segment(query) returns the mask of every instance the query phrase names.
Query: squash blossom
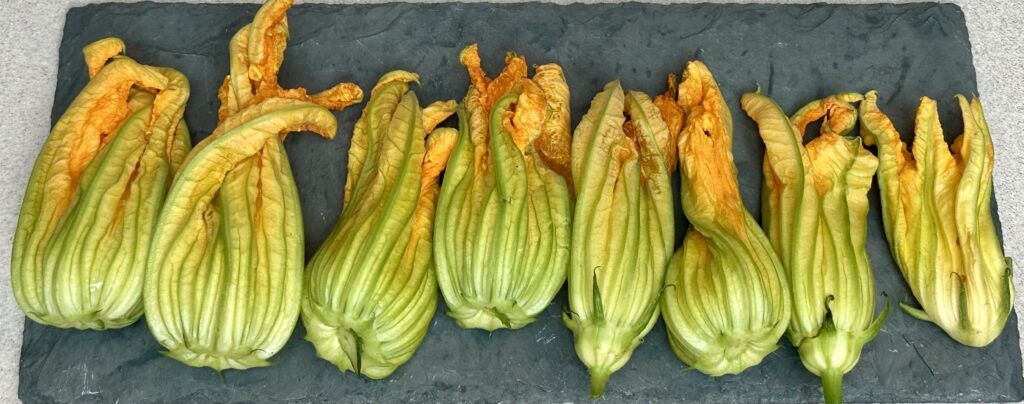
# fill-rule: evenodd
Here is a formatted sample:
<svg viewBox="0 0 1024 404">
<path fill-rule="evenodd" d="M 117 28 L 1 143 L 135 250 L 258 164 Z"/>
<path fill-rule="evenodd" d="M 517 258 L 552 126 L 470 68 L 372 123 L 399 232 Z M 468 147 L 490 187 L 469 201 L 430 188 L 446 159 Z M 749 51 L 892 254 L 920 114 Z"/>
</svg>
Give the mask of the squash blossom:
<svg viewBox="0 0 1024 404">
<path fill-rule="evenodd" d="M 334 229 L 308 265 L 302 308 L 302 318 L 307 331 L 306 339 L 315 345 L 318 356 L 332 363 L 342 371 L 350 371 L 376 379 L 387 377 L 412 356 L 426 334 L 437 305 L 437 287 L 432 258 L 433 222 L 440 175 L 456 142 L 457 132 L 449 128 L 433 128 L 456 111 L 455 101 L 437 102 L 422 109 L 414 92 L 409 91 L 409 83 L 418 82 L 417 74 L 396 70 L 382 77 L 372 91 L 370 100 L 354 130 L 349 157 L 343 209 Z"/>
<path fill-rule="evenodd" d="M 460 132 L 438 199 L 435 253 L 438 282 L 448 308 L 448 313 L 461 327 L 494 330 L 500 328 L 518 329 L 534 321 L 537 315 L 548 306 L 564 282 L 569 256 L 571 206 L 569 161 L 569 91 L 560 67 L 553 64 L 538 66 L 534 78 L 528 78 L 525 57 L 508 54 L 503 72 L 493 79 L 487 78 L 481 68 L 476 44 L 461 51 L 460 59 L 469 71 L 471 86 L 459 110 Z"/>
<path fill-rule="evenodd" d="M 224 369 L 242 369 L 270 365 L 268 359 L 277 353 L 289 339 L 299 315 L 304 259 L 303 228 L 298 195 L 283 144 L 283 138 L 290 131 L 312 131 L 329 138 L 335 136 L 336 122 L 328 108 L 338 109 L 361 99 L 361 91 L 351 83 L 337 86 L 330 94 L 309 96 L 303 89 L 281 89 L 276 80 L 288 34 L 284 14 L 291 2 L 269 1 L 259 10 L 253 23 L 243 28 L 231 42 L 231 73 L 220 90 L 221 122 L 214 132 L 191 151 L 172 186 L 159 219 L 151 248 L 145 284 L 146 319 L 152 334 L 167 350 L 165 354 L 190 366 Z"/>
<path fill-rule="evenodd" d="M 949 146 L 945 141 L 934 100 L 922 96 L 915 120 L 915 134 L 912 150 L 908 150 L 890 121 L 877 107 L 877 94 L 869 91 L 860 107 L 861 135 L 867 145 L 877 145 L 879 160 L 878 180 L 881 193 L 883 221 L 891 252 L 922 309 L 900 303 L 904 311 L 918 319 L 933 322 L 958 342 L 973 347 L 985 347 L 1001 334 L 1012 308 L 1014 293 L 1010 259 L 1004 256 L 991 213 L 992 177 L 994 154 L 990 132 L 979 100 L 957 95 L 964 124 L 963 133 Z"/>
<path fill-rule="evenodd" d="M 691 225 L 685 236 L 682 248 L 672 257 L 667 270 L 661 308 L 672 349 L 684 363 L 704 373 L 715 376 L 738 373 L 761 362 L 764 357 L 775 350 L 790 318 L 790 294 L 783 267 L 765 234 L 744 206 L 740 194 L 731 150 L 733 129 L 731 115 L 718 87 L 706 66 L 696 61 L 687 65 L 683 81 L 678 89 L 677 100 L 685 116 L 685 125 L 680 135 L 678 156 L 681 175 L 681 196 L 683 211 Z"/>
<path fill-rule="evenodd" d="M 838 403 L 842 401 L 841 378 L 858 362 L 862 347 L 878 333 L 888 313 L 888 306 L 877 319 L 873 319 L 875 306 L 874 282 L 866 250 L 867 215 L 869 207 L 867 196 L 878 162 L 875 156 L 862 147 L 860 137 L 847 137 L 857 123 L 857 109 L 852 103 L 862 100 L 862 94 L 839 94 L 809 103 L 789 118 L 774 101 L 758 92 L 744 95 L 741 102 L 744 109 L 757 124 L 766 146 L 762 200 L 762 221 L 766 232 L 786 270 L 793 297 L 792 313 L 787 334 L 792 344 L 797 347 L 804 366 L 822 379 L 825 402 Z M 803 139 L 807 125 L 822 119 L 820 135 L 804 146 Z"/>
<path fill-rule="evenodd" d="M 153 229 L 171 179 L 190 148 L 189 133 L 182 119 L 189 94 L 189 84 L 185 76 L 173 69 L 145 66 L 123 56 L 124 44 L 117 38 L 108 38 L 89 45 L 84 49 L 90 80 L 55 125 L 36 160 L 25 194 L 14 239 L 11 269 L 12 288 L 19 307 L 34 321 L 58 327 L 99 330 L 124 327 L 134 323 L 143 313 L 142 295 L 145 264 Z"/>
<path fill-rule="evenodd" d="M 602 396 L 609 375 L 622 368 L 658 319 L 658 305 L 666 267 L 674 245 L 674 223 L 671 180 L 662 150 L 675 148 L 659 110 L 645 94 L 633 91 L 624 94 L 618 81 L 607 84 L 593 100 L 589 110 L 575 130 L 572 145 L 572 169 L 577 199 L 575 210 L 569 276 L 569 308 L 562 317 L 574 335 L 575 350 L 591 375 L 591 397 Z"/>
</svg>

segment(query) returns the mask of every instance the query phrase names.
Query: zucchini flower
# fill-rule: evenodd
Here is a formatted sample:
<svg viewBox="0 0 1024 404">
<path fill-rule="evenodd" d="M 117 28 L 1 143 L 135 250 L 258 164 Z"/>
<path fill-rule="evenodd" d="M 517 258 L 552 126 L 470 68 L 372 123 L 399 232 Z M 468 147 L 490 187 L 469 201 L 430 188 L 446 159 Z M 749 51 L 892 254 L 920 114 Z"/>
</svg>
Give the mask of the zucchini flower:
<svg viewBox="0 0 1024 404">
<path fill-rule="evenodd" d="M 157 225 L 147 273 L 145 297 L 147 321 L 154 338 L 168 349 L 166 355 L 191 366 L 207 366 L 217 370 L 240 369 L 270 365 L 267 359 L 277 353 L 289 339 L 299 313 L 304 250 L 302 224 L 297 191 L 279 134 L 308 129 L 329 138 L 335 133 L 336 125 L 333 115 L 323 107 L 303 101 L 271 98 L 226 118 L 214 132 L 194 149 L 174 182 Z"/>
<path fill-rule="evenodd" d="M 860 106 L 861 134 L 866 145 L 877 145 L 879 160 L 878 180 L 881 194 L 883 221 L 891 252 L 922 309 L 900 303 L 904 311 L 918 319 L 933 322 L 958 342 L 973 347 L 985 347 L 1001 334 L 1013 306 L 1014 290 L 1010 259 L 1004 256 L 991 213 L 992 175 L 994 156 L 990 132 L 979 100 L 956 96 L 962 111 L 964 131 L 950 146 L 946 144 L 940 124 L 935 101 L 923 96 L 916 115 L 913 148 L 909 151 L 890 121 L 877 107 L 877 93 L 869 92 Z"/>
<path fill-rule="evenodd" d="M 668 266 L 661 308 L 672 349 L 684 363 L 704 373 L 715 376 L 738 373 L 761 362 L 764 357 L 775 350 L 790 318 L 790 294 L 783 267 L 764 233 L 744 206 L 740 196 L 732 151 L 732 124 L 731 115 L 718 87 L 706 66 L 697 61 L 689 63 L 678 91 L 677 101 L 685 114 L 685 125 L 680 135 L 678 155 L 681 175 L 681 195 L 683 210 L 691 225 L 685 236 L 682 248 L 673 256 Z"/>
<path fill-rule="evenodd" d="M 394 70 L 382 77 L 372 91 L 370 101 L 356 125 L 349 154 L 348 170 L 342 214 L 334 229 L 307 266 L 301 316 L 307 331 L 306 339 L 314 344 L 318 356 L 334 364 L 341 372 L 350 371 L 376 379 L 385 378 L 410 359 L 426 334 L 437 305 L 437 287 L 432 258 L 433 224 L 439 177 L 456 142 L 457 132 L 449 128 L 433 128 L 456 111 L 455 101 L 437 102 L 421 109 L 414 92 L 409 91 L 409 83 L 418 82 L 417 74 Z"/>
<path fill-rule="evenodd" d="M 877 319 L 873 319 L 875 306 L 873 277 L 866 250 L 867 215 L 869 207 L 867 196 L 878 163 L 876 157 L 862 147 L 860 137 L 847 137 L 857 123 L 857 109 L 852 103 L 864 98 L 859 94 L 839 94 L 809 103 L 789 119 L 775 102 L 757 92 L 743 95 L 742 107 L 757 124 L 766 146 L 762 200 L 762 221 L 767 234 L 787 271 L 792 293 L 793 307 L 787 335 L 798 351 L 805 368 L 821 378 L 826 403 L 842 402 L 841 378 L 858 363 L 862 347 L 878 333 L 888 313 L 888 306 Z M 803 139 L 808 123 L 823 119 L 819 136 L 804 146 Z"/>
<path fill-rule="evenodd" d="M 18 306 L 34 321 L 58 327 L 99 330 L 124 327 L 134 323 L 143 313 L 142 294 L 145 263 L 153 229 L 171 179 L 190 148 L 189 132 L 182 119 L 189 94 L 189 84 L 185 76 L 173 69 L 145 66 L 123 56 L 124 44 L 117 38 L 108 38 L 89 45 L 83 50 L 91 79 L 54 126 L 37 159 L 26 190 L 14 239 L 11 270 L 12 286 Z"/>
<path fill-rule="evenodd" d="M 591 397 L 601 397 L 610 374 L 622 368 L 658 319 L 658 305 L 666 266 L 672 254 L 675 235 L 671 180 L 662 151 L 676 146 L 670 142 L 669 130 L 659 115 L 659 110 L 645 94 L 633 91 L 625 94 L 617 81 L 607 84 L 592 102 L 590 109 L 575 130 L 572 145 L 572 169 L 577 199 L 573 228 L 571 261 L 569 275 L 569 309 L 562 317 L 573 334 L 576 353 L 589 370 L 591 378 Z"/>
<path fill-rule="evenodd" d="M 243 369 L 270 365 L 269 359 L 286 344 L 298 319 L 301 300 L 304 254 L 303 228 L 298 195 L 282 140 L 289 131 L 312 131 L 330 139 L 335 133 L 337 123 L 328 108 L 337 109 L 361 99 L 359 88 L 330 96 L 307 96 L 304 89 L 281 89 L 276 82 L 287 35 L 284 13 L 291 1 L 268 1 L 257 14 L 253 23 L 243 28 L 231 43 L 231 73 L 219 94 L 222 105 L 220 126 L 190 152 L 173 184 L 155 230 L 145 282 L 146 319 L 152 334 L 168 350 L 165 354 L 188 365 L 216 369 Z M 355 87 L 344 83 L 335 89 Z"/>
<path fill-rule="evenodd" d="M 448 313 L 461 327 L 494 330 L 500 328 L 518 329 L 534 321 L 537 315 L 548 306 L 564 282 L 569 256 L 571 201 L 569 181 L 569 93 L 561 68 L 553 64 L 538 66 L 532 79 L 528 79 L 525 57 L 507 55 L 505 69 L 494 79 L 487 78 L 481 68 L 476 44 L 461 51 L 460 60 L 468 69 L 472 84 L 459 111 L 460 132 L 438 200 L 435 254 L 438 282 L 448 308 Z"/>
</svg>

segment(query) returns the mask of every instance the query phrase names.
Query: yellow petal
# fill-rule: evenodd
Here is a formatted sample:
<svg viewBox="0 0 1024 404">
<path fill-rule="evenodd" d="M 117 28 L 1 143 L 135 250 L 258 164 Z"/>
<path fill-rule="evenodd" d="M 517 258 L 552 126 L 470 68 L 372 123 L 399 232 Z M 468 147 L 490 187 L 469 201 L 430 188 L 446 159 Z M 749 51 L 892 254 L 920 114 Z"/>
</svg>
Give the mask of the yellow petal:
<svg viewBox="0 0 1024 404">
<path fill-rule="evenodd" d="M 94 77 L 108 61 L 118 55 L 122 55 L 125 50 L 125 45 L 121 39 L 113 37 L 109 37 L 94 42 L 86 46 L 83 50 L 85 56 L 89 77 Z"/>
</svg>

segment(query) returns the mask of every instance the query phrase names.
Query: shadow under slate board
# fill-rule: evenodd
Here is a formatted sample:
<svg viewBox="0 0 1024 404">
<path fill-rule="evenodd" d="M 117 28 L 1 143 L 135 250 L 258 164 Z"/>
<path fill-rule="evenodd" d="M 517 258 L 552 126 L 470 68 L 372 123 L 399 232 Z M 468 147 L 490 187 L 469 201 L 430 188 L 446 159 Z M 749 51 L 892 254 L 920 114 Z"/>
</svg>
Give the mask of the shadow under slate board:
<svg viewBox="0 0 1024 404">
<path fill-rule="evenodd" d="M 880 107 L 891 115 L 899 131 L 909 136 L 919 95 L 937 98 L 947 134 L 959 133 L 962 124 L 952 95 L 977 92 L 964 14 L 954 5 L 654 5 L 637 3 L 563 6 L 547 4 L 393 4 L 373 5 L 297 5 L 289 14 L 292 34 L 281 76 L 283 84 L 318 91 L 338 81 L 352 81 L 369 90 L 379 76 L 396 68 L 419 72 L 423 84 L 415 89 L 423 102 L 462 98 L 469 82 L 456 54 L 471 41 L 479 41 L 485 67 L 495 75 L 507 50 L 521 52 L 531 64 L 557 62 L 563 66 L 571 89 L 574 126 L 602 84 L 620 78 L 625 87 L 655 94 L 664 91 L 665 77 L 696 57 L 708 63 L 720 84 L 735 117 L 735 154 L 743 197 L 752 212 L 758 213 L 763 147 L 753 123 L 739 109 L 738 98 L 758 84 L 788 112 L 804 103 L 840 91 L 880 90 Z M 143 320 L 124 329 L 101 332 L 62 330 L 27 322 L 22 347 L 20 397 L 27 402 L 74 401 L 78 402 L 365 401 L 585 401 L 589 376 L 574 354 L 572 337 L 559 318 L 565 291 L 535 323 L 515 332 L 461 330 L 439 309 L 416 356 L 387 380 L 373 381 L 342 373 L 317 357 L 300 324 L 272 367 L 216 374 L 213 370 L 190 368 L 161 355 Z M 186 116 L 196 142 L 214 130 L 217 109 L 216 90 L 228 70 L 227 43 L 233 33 L 252 19 L 257 5 L 197 5 L 140 3 L 90 5 L 69 11 L 60 50 L 58 82 L 52 116 L 55 121 L 85 84 L 87 76 L 80 49 L 89 42 L 109 35 L 124 38 L 130 56 L 144 63 L 174 67 L 188 75 L 193 89 Z M 959 346 L 933 325 L 913 319 L 895 307 L 880 335 L 864 349 L 859 365 L 845 377 L 845 397 L 852 402 L 1016 401 L 1024 397 L 1016 317 L 1012 315 L 1002 336 L 984 350 Z M 819 380 L 804 370 L 794 349 L 786 343 L 761 364 L 737 376 L 713 378 L 685 368 L 670 350 L 662 324 L 657 325 L 624 368 L 612 376 L 605 396 L 611 401 L 799 402 L 820 400 Z M 335 140 L 296 134 L 285 142 L 299 188 L 305 222 L 307 258 L 321 244 L 340 212 L 350 133 L 362 107 L 358 105 L 338 114 L 340 132 Z M 877 188 L 871 191 L 868 245 L 881 305 L 883 292 L 895 303 L 913 299 L 890 256 L 884 239 Z M 678 244 L 687 225 L 677 205 Z"/>
</svg>

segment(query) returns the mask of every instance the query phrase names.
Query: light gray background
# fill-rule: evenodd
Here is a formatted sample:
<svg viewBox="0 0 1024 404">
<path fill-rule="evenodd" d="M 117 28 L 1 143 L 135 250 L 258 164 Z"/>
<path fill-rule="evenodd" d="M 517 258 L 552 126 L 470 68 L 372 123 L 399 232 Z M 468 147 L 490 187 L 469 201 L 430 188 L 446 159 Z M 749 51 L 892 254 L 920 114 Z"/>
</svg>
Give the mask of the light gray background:
<svg viewBox="0 0 1024 404">
<path fill-rule="evenodd" d="M 17 401 L 18 363 L 22 336 L 23 316 L 16 306 L 10 290 L 9 267 L 11 242 L 24 188 L 35 157 L 49 130 L 50 113 L 56 84 L 58 49 L 66 11 L 71 7 L 99 1 L 75 0 L 0 0 L 0 130 L 0 402 Z M 1018 181 L 1024 161 L 1024 141 L 1011 129 L 1024 127 L 1024 116 L 1013 102 L 1024 92 L 1024 43 L 1024 30 L 1019 26 L 1024 19 L 1024 4 L 1019 0 L 958 0 L 966 16 L 971 39 L 980 95 L 985 106 L 996 148 L 995 187 L 1004 231 L 1006 254 L 1024 262 L 1019 252 L 1024 250 L 1024 236 L 1014 231 L 1024 226 L 1024 210 L 1018 202 L 1024 195 L 1024 183 Z M 1014 278 L 1018 291 L 1024 290 L 1024 276 L 1018 271 Z M 219 0 L 178 0 L 179 2 L 218 3 L 240 2 Z M 1024 301 L 1018 297 L 1015 306 L 1020 314 Z M 319 0 L 320 3 L 353 3 L 349 1 Z M 878 3 L 874 1 L 852 0 L 841 3 Z M 807 1 L 773 1 L 777 3 L 807 3 Z"/>
</svg>

